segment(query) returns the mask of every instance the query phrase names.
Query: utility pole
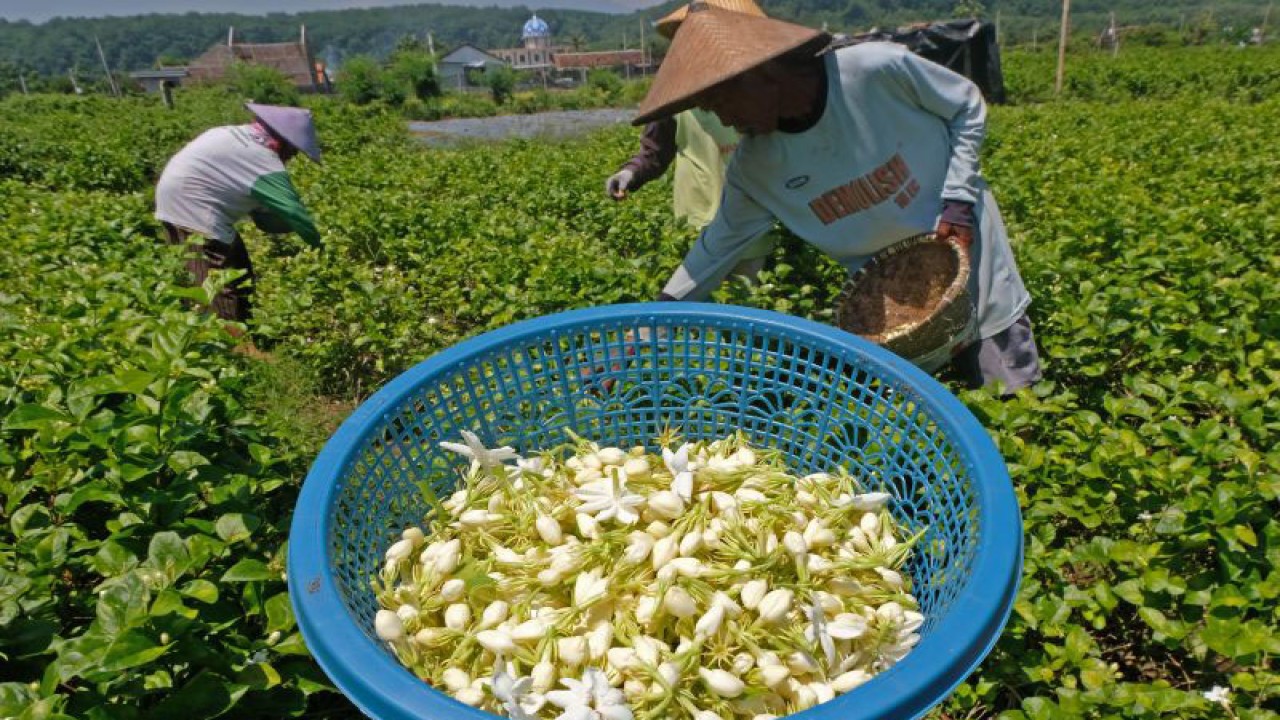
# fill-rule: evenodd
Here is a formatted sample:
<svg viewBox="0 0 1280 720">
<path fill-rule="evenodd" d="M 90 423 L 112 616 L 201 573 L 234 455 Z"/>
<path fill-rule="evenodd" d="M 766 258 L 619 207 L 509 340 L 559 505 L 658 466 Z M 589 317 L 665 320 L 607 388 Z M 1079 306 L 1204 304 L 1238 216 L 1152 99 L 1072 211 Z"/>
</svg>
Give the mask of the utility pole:
<svg viewBox="0 0 1280 720">
<path fill-rule="evenodd" d="M 18 75 L 19 84 L 22 91 L 24 95 L 28 95 L 28 88 L 25 81 L 25 72 L 20 69 Z"/>
<path fill-rule="evenodd" d="M 997 45 L 1002 45 L 1001 18 L 1001 12 L 998 8 L 995 21 L 995 30 Z"/>
<path fill-rule="evenodd" d="M 641 49 L 640 63 L 641 73 L 643 77 L 647 72 L 647 62 L 646 58 L 647 50 L 645 43 L 645 38 L 644 34 L 645 28 L 645 21 L 642 17 L 639 22 L 640 24 L 640 51 Z"/>
<path fill-rule="evenodd" d="M 1266 40 L 1266 34 L 1267 26 L 1273 3 L 1269 2 L 1260 27 L 1259 40 L 1259 44 L 1265 44 Z"/>
<path fill-rule="evenodd" d="M 68 74 L 72 84 L 75 95 L 82 95 L 83 91 L 76 80 L 75 73 L 74 69 L 69 69 Z"/>
<path fill-rule="evenodd" d="M 106 60 L 99 38 L 95 35 L 95 42 L 100 60 L 106 74 L 113 97 L 120 98 L 120 93 L 111 70 Z"/>
<path fill-rule="evenodd" d="M 1063 0 L 1060 34 L 1058 53 L 1058 60 L 1055 87 L 1055 95 L 1061 95 L 1064 80 L 1066 48 L 1069 34 L 1069 24 L 1070 0 Z"/>
<path fill-rule="evenodd" d="M 1109 27 L 1112 45 L 1112 56 L 1116 57 L 1118 54 L 1120 39 L 1116 25 L 1115 18 L 1115 11 L 1110 11 L 1110 23 Z"/>
</svg>

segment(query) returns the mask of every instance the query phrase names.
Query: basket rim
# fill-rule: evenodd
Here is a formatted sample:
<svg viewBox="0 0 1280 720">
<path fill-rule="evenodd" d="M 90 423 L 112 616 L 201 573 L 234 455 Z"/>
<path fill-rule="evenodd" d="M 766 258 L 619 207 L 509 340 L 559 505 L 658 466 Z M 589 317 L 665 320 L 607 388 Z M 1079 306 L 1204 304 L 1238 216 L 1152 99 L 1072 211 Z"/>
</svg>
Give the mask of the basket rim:
<svg viewBox="0 0 1280 720">
<path fill-rule="evenodd" d="M 334 580 L 330 535 L 342 472 L 371 433 L 387 419 L 386 410 L 399 407 L 425 380 L 508 343 L 527 338 L 574 332 L 586 324 L 729 321 L 805 335 L 822 347 L 884 370 L 918 404 L 929 408 L 960 456 L 967 458 L 977 500 L 979 529 L 971 573 L 936 626 L 903 660 L 854 691 L 803 712 L 795 717 L 858 720 L 917 719 L 946 697 L 979 665 L 994 645 L 1010 615 L 1022 577 L 1023 539 L 1020 511 L 1005 463 L 984 428 L 962 403 L 926 373 L 893 353 L 836 327 L 767 310 L 707 303 L 654 302 L 612 305 L 568 311 L 526 320 L 467 339 L 421 362 L 387 383 L 353 412 L 324 445 L 305 478 L 291 522 L 287 563 L 289 597 L 308 650 L 337 687 L 367 716 L 381 720 L 419 720 L 423 718 L 493 719 L 496 715 L 464 705 L 418 679 L 362 631 L 345 607 Z"/>
</svg>

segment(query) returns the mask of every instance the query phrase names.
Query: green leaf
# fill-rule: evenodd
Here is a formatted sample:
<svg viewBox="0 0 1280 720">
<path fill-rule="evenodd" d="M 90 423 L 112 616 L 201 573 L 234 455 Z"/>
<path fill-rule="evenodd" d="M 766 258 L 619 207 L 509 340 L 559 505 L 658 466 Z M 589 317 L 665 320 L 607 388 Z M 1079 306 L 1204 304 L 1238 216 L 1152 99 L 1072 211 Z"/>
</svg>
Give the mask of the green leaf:
<svg viewBox="0 0 1280 720">
<path fill-rule="evenodd" d="M 58 422 L 69 423 L 75 421 L 72 417 L 60 411 L 37 404 L 19 405 L 14 411 L 7 416 L 3 424 L 3 429 L 16 430 L 39 430 Z"/>
<path fill-rule="evenodd" d="M 130 551 L 121 544 L 108 540 L 99 549 L 94 558 L 94 568 L 103 575 L 109 577 L 122 575 L 140 564 L 138 558 Z"/>
<path fill-rule="evenodd" d="M 1166 617 L 1161 611 L 1150 607 L 1141 607 L 1138 611 L 1140 617 L 1154 630 L 1160 634 L 1176 640 L 1185 637 L 1188 631 L 1186 624 Z"/>
<path fill-rule="evenodd" d="M 194 468 L 211 464 L 207 457 L 199 453 L 191 451 L 175 451 L 168 456 L 167 464 L 175 473 L 182 474 Z"/>
<path fill-rule="evenodd" d="M 1235 536 L 1240 542 L 1249 547 L 1256 547 L 1258 543 L 1258 539 L 1254 531 L 1249 525 L 1235 525 L 1233 531 Z"/>
<path fill-rule="evenodd" d="M 252 559 L 241 559 L 222 576 L 221 581 L 226 582 L 246 582 L 279 579 L 279 573 L 272 572 L 263 561 Z"/>
<path fill-rule="evenodd" d="M 199 612 L 184 605 L 181 594 L 171 589 L 165 589 L 158 593 L 156 598 L 151 607 L 151 614 L 153 618 L 171 614 L 190 619 L 196 618 Z"/>
<path fill-rule="evenodd" d="M 294 616 L 287 592 L 283 592 L 268 598 L 264 604 L 267 618 L 267 632 L 278 631 L 284 632 L 292 629 L 296 626 Z"/>
<path fill-rule="evenodd" d="M 150 543 L 147 565 L 161 571 L 171 584 L 190 567 L 191 561 L 190 555 L 182 538 L 176 532 L 166 531 L 155 534 Z"/>
<path fill-rule="evenodd" d="M 142 624 L 148 616 L 147 609 L 150 599 L 150 593 L 135 572 L 119 578 L 101 591 L 98 598 L 96 624 L 103 634 L 109 637 L 114 637 L 132 627 Z"/>
<path fill-rule="evenodd" d="M 253 531 L 261 524 L 257 516 L 236 513 L 223 515 L 216 522 L 216 533 L 224 541 L 231 543 L 246 539 L 251 536 Z"/>
<path fill-rule="evenodd" d="M 180 591 L 186 596 L 206 604 L 211 604 L 217 601 L 219 594 L 217 585 L 209 581 L 201 579 L 193 579 L 181 587 Z"/>
</svg>

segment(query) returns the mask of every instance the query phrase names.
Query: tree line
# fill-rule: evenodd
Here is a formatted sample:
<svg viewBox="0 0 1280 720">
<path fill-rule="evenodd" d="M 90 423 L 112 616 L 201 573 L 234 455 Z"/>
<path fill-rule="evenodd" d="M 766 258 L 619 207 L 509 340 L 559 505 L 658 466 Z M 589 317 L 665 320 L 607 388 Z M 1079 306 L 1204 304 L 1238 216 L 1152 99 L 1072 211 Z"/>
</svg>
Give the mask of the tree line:
<svg viewBox="0 0 1280 720">
<path fill-rule="evenodd" d="M 481 8 L 423 5 L 253 16 L 224 13 L 195 13 L 85 19 L 60 17 L 44 23 L 0 21 L 0 83 L 13 82 L 18 72 L 48 76 L 80 75 L 90 80 L 102 72 L 95 39 L 100 41 L 108 64 L 118 72 L 186 62 L 226 39 L 229 26 L 244 42 L 280 42 L 298 39 L 299 25 L 306 25 L 309 44 L 317 57 L 335 66 L 358 54 L 386 59 L 406 35 L 425 42 L 429 34 L 438 53 L 466 43 L 483 48 L 514 47 L 520 42 L 519 31 L 531 12 L 526 8 Z M 762 6 L 770 15 L 835 32 L 854 33 L 879 27 L 972 14 L 1001 18 L 1003 41 L 1022 44 L 1036 37 L 1043 41 L 1056 32 L 1061 0 L 989 0 L 985 2 L 946 0 L 760 0 Z M 1113 11 L 1119 24 L 1185 29 L 1206 26 L 1229 39 L 1260 23 L 1269 0 L 1248 0 L 1207 4 L 1201 0 L 1074 0 L 1071 25 L 1080 32 L 1096 32 L 1106 25 Z M 550 24 L 556 42 L 584 50 L 639 47 L 643 24 L 647 47 L 660 55 L 666 42 L 653 32 L 649 23 L 679 5 L 682 0 L 671 1 L 627 16 L 552 9 L 538 12 Z"/>
</svg>

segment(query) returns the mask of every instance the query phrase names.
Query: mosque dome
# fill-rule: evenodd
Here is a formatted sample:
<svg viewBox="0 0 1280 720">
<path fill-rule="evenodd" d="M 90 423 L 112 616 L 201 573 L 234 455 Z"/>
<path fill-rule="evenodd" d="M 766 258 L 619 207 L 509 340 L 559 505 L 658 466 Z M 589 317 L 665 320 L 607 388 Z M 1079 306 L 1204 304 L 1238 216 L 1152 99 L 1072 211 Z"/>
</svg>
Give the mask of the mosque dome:
<svg viewBox="0 0 1280 720">
<path fill-rule="evenodd" d="M 539 38 L 548 38 L 551 34 L 550 26 L 535 14 L 523 25 L 522 39 Z"/>
</svg>

